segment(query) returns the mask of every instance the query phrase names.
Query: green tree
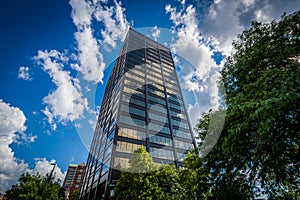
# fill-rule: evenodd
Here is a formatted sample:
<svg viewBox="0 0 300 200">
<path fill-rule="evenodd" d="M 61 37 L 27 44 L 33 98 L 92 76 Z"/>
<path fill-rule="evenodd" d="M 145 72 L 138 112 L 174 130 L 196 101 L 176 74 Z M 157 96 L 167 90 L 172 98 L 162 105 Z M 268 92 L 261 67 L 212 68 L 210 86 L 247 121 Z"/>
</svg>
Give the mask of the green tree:
<svg viewBox="0 0 300 200">
<path fill-rule="evenodd" d="M 53 181 L 53 177 L 49 183 L 48 174 L 46 177 L 42 177 L 39 175 L 31 175 L 28 173 L 24 174 L 23 173 L 19 179 L 19 188 L 14 189 L 6 191 L 8 195 L 8 199 L 29 200 L 51 200 L 64 199 L 64 197 L 61 193 L 60 181 L 56 182 Z"/>
<path fill-rule="evenodd" d="M 185 166 L 184 167 L 180 172 L 180 177 L 182 185 L 184 189 L 184 193 L 186 194 L 186 200 L 194 200 L 195 198 L 199 200 L 207 198 L 209 195 L 209 191 L 210 187 L 209 178 L 210 172 L 205 169 L 201 159 L 200 158 L 198 153 L 196 152 L 191 152 L 193 153 L 188 153 L 186 158 L 184 162 L 185 162 Z"/>
<path fill-rule="evenodd" d="M 222 146 L 225 153 L 233 162 L 240 164 L 235 166 L 241 171 L 248 171 L 252 182 L 259 181 L 264 190 L 272 193 L 273 191 L 283 187 L 289 183 L 293 183 L 299 180 L 300 158 L 299 148 L 300 138 L 300 127 L 299 123 L 300 113 L 300 21 L 300 11 L 288 16 L 284 15 L 278 23 L 274 21 L 269 24 L 265 24 L 253 22 L 251 28 L 244 31 L 234 43 L 235 53 L 228 58 L 222 73 L 222 80 L 225 86 L 227 110 L 226 121 L 226 134 Z"/>
<path fill-rule="evenodd" d="M 80 191 L 81 190 L 77 190 L 73 191 L 71 198 L 72 199 L 76 200 L 79 199 Z"/>
<path fill-rule="evenodd" d="M 155 199 L 159 200 L 162 199 L 184 199 L 183 188 L 180 183 L 180 178 L 178 172 L 174 166 L 170 165 L 158 165 L 154 163 L 150 155 L 144 148 L 140 148 L 133 153 L 132 157 L 129 162 L 131 166 L 127 170 L 122 172 L 121 177 L 118 181 L 114 189 L 115 195 L 112 199 L 120 200 L 124 200 L 141 199 L 139 200 L 150 199 L 148 200 Z"/>
<path fill-rule="evenodd" d="M 206 144 L 207 134 L 211 135 L 215 130 L 219 131 L 218 129 L 211 126 L 211 124 L 222 124 L 215 121 L 218 120 L 222 121 L 219 114 L 225 112 L 221 111 L 212 112 L 211 110 L 207 113 L 203 113 L 196 128 L 198 133 L 199 145 L 199 149 L 197 153 L 189 154 L 185 160 L 185 166 L 184 175 L 191 174 L 190 177 L 185 185 L 197 196 L 197 199 L 220 199 L 224 200 L 228 199 L 249 199 L 253 194 L 253 188 L 250 184 L 248 177 L 245 172 L 238 170 L 237 163 L 232 162 L 229 155 L 225 155 L 223 147 L 224 140 L 226 133 L 226 126 L 222 131 L 219 138 L 217 142 L 211 150 L 209 154 L 204 154 L 207 156 L 202 156 L 206 148 L 211 145 Z M 208 142 L 211 143 L 210 139 Z"/>
<path fill-rule="evenodd" d="M 207 156 L 199 162 L 201 167 L 209 173 L 210 192 L 209 197 L 213 199 L 230 199 L 235 198 L 244 199 L 253 198 L 259 190 L 267 194 L 272 199 L 287 199 L 294 198 L 299 187 L 300 154 L 299 149 L 300 137 L 299 132 L 300 98 L 300 11 L 288 16 L 284 15 L 280 21 L 267 24 L 253 22 L 251 28 L 244 31 L 233 44 L 236 52 L 228 58 L 222 71 L 222 81 L 225 87 L 226 101 L 226 122 L 218 142 Z M 207 136 L 211 113 L 205 113 L 197 128 L 200 140 Z M 200 147 L 205 144 L 200 143 Z"/>
</svg>

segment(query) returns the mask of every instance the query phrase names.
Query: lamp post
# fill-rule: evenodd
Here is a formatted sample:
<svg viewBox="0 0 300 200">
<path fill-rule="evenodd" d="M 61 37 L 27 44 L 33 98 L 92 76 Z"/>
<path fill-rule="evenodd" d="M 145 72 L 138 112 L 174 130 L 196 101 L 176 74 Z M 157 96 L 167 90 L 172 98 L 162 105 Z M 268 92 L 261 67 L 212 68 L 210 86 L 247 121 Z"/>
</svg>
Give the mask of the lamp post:
<svg viewBox="0 0 300 200">
<path fill-rule="evenodd" d="M 52 166 L 53 164 L 53 167 L 48 178 L 47 182 L 50 183 L 52 177 L 56 164 L 55 163 L 51 163 Z"/>
</svg>

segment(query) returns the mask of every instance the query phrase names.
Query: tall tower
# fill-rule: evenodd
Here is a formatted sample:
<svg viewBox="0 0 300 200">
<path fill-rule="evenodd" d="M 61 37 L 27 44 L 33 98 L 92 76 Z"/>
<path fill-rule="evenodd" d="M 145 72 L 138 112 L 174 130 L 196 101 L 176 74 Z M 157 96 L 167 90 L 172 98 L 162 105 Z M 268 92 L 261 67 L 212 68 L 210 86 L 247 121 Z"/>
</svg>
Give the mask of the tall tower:
<svg viewBox="0 0 300 200">
<path fill-rule="evenodd" d="M 130 28 L 126 37 L 107 84 L 88 158 L 86 171 L 80 195 L 81 199 L 107 199 L 109 194 L 109 186 L 114 184 L 120 175 L 119 171 L 119 167 L 125 168 L 129 167 L 128 161 L 134 151 L 143 146 L 149 152 L 155 162 L 159 163 L 174 164 L 179 167 L 183 165 L 183 160 L 188 151 L 194 147 L 193 138 L 191 128 L 186 111 L 171 52 L 168 48 Z"/>
</svg>

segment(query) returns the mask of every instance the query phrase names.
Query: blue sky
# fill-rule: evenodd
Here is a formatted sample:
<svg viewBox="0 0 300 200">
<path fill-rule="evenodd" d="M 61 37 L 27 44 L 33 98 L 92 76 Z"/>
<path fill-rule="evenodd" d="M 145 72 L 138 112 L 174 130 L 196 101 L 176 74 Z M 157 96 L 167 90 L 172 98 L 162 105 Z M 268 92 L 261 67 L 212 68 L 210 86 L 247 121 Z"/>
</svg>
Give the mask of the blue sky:
<svg viewBox="0 0 300 200">
<path fill-rule="evenodd" d="M 86 162 L 89 145 L 106 82 L 112 66 L 111 64 L 116 57 L 129 26 L 170 47 L 174 53 L 177 69 L 186 100 L 186 104 L 192 124 L 195 124 L 200 113 L 211 109 L 217 109 L 220 100 L 216 82 L 220 76 L 219 72 L 224 63 L 224 58 L 229 55 L 232 49 L 231 43 L 238 33 L 250 26 L 251 20 L 266 22 L 279 19 L 283 12 L 292 13 L 300 6 L 298 1 L 244 0 L 238 2 L 234 0 L 196 1 L 137 1 L 131 0 L 121 1 L 95 1 L 74 0 L 68 1 L 56 0 L 42 1 L 36 0 L 3 1 L 0 10 L 1 29 L 0 46 L 0 158 L 0 192 L 10 188 L 11 184 L 15 184 L 20 174 L 26 171 L 33 173 L 39 172 L 44 174 L 50 171 L 52 161 L 57 163 L 56 176 L 62 179 L 70 163 Z"/>
</svg>

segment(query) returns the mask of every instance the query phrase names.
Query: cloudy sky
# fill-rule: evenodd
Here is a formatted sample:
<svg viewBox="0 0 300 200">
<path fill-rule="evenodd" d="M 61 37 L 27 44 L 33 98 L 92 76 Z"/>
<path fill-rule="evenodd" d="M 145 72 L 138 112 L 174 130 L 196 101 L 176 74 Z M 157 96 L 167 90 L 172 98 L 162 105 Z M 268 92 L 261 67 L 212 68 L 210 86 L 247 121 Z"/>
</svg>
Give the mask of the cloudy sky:
<svg viewBox="0 0 300 200">
<path fill-rule="evenodd" d="M 133 0 L 119 1 L 50 0 L 46 1 L 34 0 L 26 1 L 18 0 L 16 1 L 2 1 L 0 9 L 1 31 L 0 44 L 0 75 L 1 79 L 0 90 L 0 192 L 10 188 L 11 184 L 16 184 L 20 174 L 26 171 L 33 173 L 39 172 L 43 174 L 48 173 L 54 161 L 57 165 L 55 170 L 56 178 L 63 179 L 69 163 L 77 164 L 86 161 L 95 122 L 107 80 L 112 67 L 111 63 L 115 60 L 129 26 L 170 47 L 174 54 L 176 66 L 192 124 L 195 124 L 200 113 L 211 109 L 217 109 L 219 104 L 218 88 L 216 82 L 220 76 L 219 72 L 223 65 L 226 57 L 232 50 L 231 41 L 248 26 L 252 20 L 267 22 L 280 19 L 283 12 L 289 14 L 300 8 L 300 2 L 295 0 L 223 0 L 185 1 L 153 0 L 137 1 Z"/>
</svg>

